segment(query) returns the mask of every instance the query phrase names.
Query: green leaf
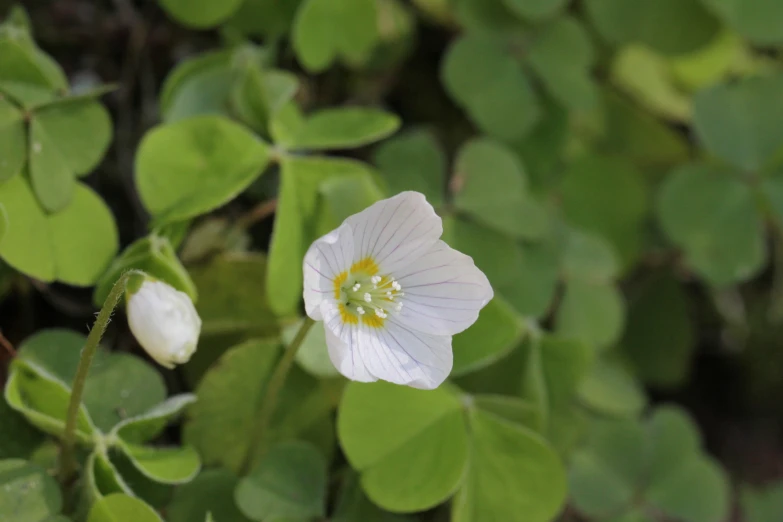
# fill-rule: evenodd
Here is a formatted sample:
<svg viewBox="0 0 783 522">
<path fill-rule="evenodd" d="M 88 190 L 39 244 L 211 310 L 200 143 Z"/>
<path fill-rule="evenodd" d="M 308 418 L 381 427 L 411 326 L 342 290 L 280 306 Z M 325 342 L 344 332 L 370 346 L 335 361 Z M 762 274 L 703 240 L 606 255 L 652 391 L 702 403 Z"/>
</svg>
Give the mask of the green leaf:
<svg viewBox="0 0 783 522">
<path fill-rule="evenodd" d="M 197 301 L 198 295 L 196 287 L 187 271 L 179 260 L 175 251 L 168 239 L 159 235 L 153 234 L 137 240 L 126 248 L 112 263 L 97 283 L 93 298 L 93 302 L 98 306 L 102 306 L 114 284 L 119 280 L 123 273 L 131 269 L 141 270 L 153 277 L 161 280 L 179 290 L 188 294 L 193 302 Z"/>
<path fill-rule="evenodd" d="M 431 204 L 436 207 L 442 204 L 445 185 L 447 160 L 443 150 L 433 134 L 426 130 L 420 128 L 407 131 L 388 140 L 378 147 L 374 156 L 374 161 L 389 187 L 389 192 L 394 194 L 406 191 L 415 191 L 423 193 Z"/>
<path fill-rule="evenodd" d="M 77 99 L 50 105 L 35 111 L 30 121 L 29 150 L 30 163 L 29 168 L 33 189 L 41 205 L 49 212 L 53 213 L 61 211 L 71 202 L 76 186 L 74 179 L 87 174 L 98 164 L 104 155 L 111 140 L 112 132 L 111 120 L 107 111 L 101 104 L 91 99 Z"/>
<path fill-rule="evenodd" d="M 618 262 L 615 252 L 611 245 L 600 236 L 590 233 L 586 233 L 576 229 L 567 229 L 564 248 L 562 254 L 562 267 L 563 277 L 567 280 L 580 280 L 595 283 L 608 283 L 618 276 L 619 269 Z"/>
<path fill-rule="evenodd" d="M 691 359 L 695 347 L 694 329 L 689 315 L 687 295 L 682 287 L 670 274 L 653 274 L 651 278 L 639 289 L 630 303 L 626 328 L 621 344 L 628 355 L 636 373 L 646 384 L 667 388 L 675 387 L 685 383 L 690 369 Z"/>
<path fill-rule="evenodd" d="M 525 332 L 524 326 L 518 315 L 502 297 L 496 296 L 481 312 L 477 321 L 465 331 L 457 335 L 453 339 L 454 362 L 452 372 L 454 376 L 460 375 L 471 372 L 486 366 L 508 354 L 519 342 Z"/>
<path fill-rule="evenodd" d="M 669 516 L 687 522 L 719 522 L 726 519 L 729 513 L 730 491 L 728 481 L 722 469 L 711 459 L 699 456 L 693 456 L 678 464 L 676 471 L 669 474 L 666 481 L 651 484 L 647 494 L 650 502 L 658 509 Z"/>
<path fill-rule="evenodd" d="M 265 256 L 257 253 L 228 253 L 213 258 L 209 262 L 191 267 L 191 275 L 201 298 L 197 304 L 197 310 L 202 320 L 202 335 L 231 334 L 269 335 L 277 332 L 277 320 L 272 314 L 264 289 L 266 284 L 267 264 Z"/>
<path fill-rule="evenodd" d="M 0 36 L 0 90 L 7 92 L 12 89 L 14 96 L 22 90 L 25 101 L 33 100 L 30 96 L 34 94 L 35 98 L 39 100 L 54 98 L 54 90 L 59 89 L 63 90 L 67 89 L 67 80 L 63 72 L 55 62 L 36 47 L 29 34 L 17 29 L 5 29 Z"/>
<path fill-rule="evenodd" d="M 452 495 L 460 483 L 467 464 L 468 442 L 459 400 L 442 387 L 428 392 L 381 382 L 369 384 L 350 382 L 344 392 L 338 413 L 338 435 L 342 448 L 353 468 L 360 472 L 362 487 L 372 501 L 383 508 L 396 512 L 420 511 L 437 505 Z"/>
<path fill-rule="evenodd" d="M 231 93 L 231 99 L 234 109 L 241 120 L 258 132 L 266 135 L 268 126 L 272 119 L 283 106 L 292 100 L 299 86 L 297 77 L 290 72 L 266 69 L 262 70 L 261 64 L 250 62 L 243 67 Z"/>
<path fill-rule="evenodd" d="M 557 250 L 552 243 L 547 241 L 520 245 L 510 237 L 480 225 L 459 217 L 453 218 L 446 216 L 444 220 L 444 233 L 442 239 L 454 248 L 472 257 L 475 263 L 487 276 L 496 292 L 500 294 L 523 316 L 537 317 L 546 313 L 553 297 L 559 277 L 558 266 L 559 259 Z"/>
<path fill-rule="evenodd" d="M 478 410 L 473 410 L 469 417 L 472 438 L 470 463 L 465 478 L 465 483 L 454 500 L 452 520 L 456 522 L 479 522 L 489 520 L 515 520 L 523 513 L 525 520 L 532 522 L 548 522 L 561 510 L 566 498 L 566 476 L 562 464 L 553 449 L 531 431 Z M 518 470 L 527 470 L 523 474 Z"/>
<path fill-rule="evenodd" d="M 574 400 L 580 385 L 590 369 L 594 359 L 594 353 L 587 344 L 571 339 L 546 334 L 538 340 L 529 338 L 523 346 L 527 351 L 527 365 L 521 385 L 521 396 L 537 404 L 547 414 L 570 407 Z"/>
<path fill-rule="evenodd" d="M 245 0 L 239 9 L 224 26 L 248 36 L 261 36 L 271 38 L 283 36 L 288 33 L 292 25 L 296 13 L 302 0 L 293 0 L 282 2 L 263 0 Z M 218 522 L 222 521 L 218 518 Z"/>
<path fill-rule="evenodd" d="M 691 122 L 693 110 L 692 98 L 688 93 L 684 92 L 674 77 L 670 60 L 642 45 L 630 45 L 623 48 L 614 58 L 611 71 L 612 83 L 641 105 L 652 112 L 665 118 L 686 124 Z"/>
<path fill-rule="evenodd" d="M 249 520 L 239 511 L 234 502 L 234 492 L 239 479 L 232 473 L 224 469 L 213 469 L 202 472 L 192 481 L 177 488 L 167 510 L 167 518 L 169 522 L 192 522 L 201 520 L 210 512 L 217 522 L 245 522 Z"/>
<path fill-rule="evenodd" d="M 306 117 L 291 138 L 278 143 L 292 150 L 321 150 L 354 148 L 372 143 L 393 134 L 399 127 L 401 122 L 398 117 L 390 113 L 375 109 L 355 107 L 325 109 Z"/>
<path fill-rule="evenodd" d="M 91 98 L 74 97 L 65 99 L 35 110 L 33 118 L 33 126 L 37 125 L 45 135 L 51 139 L 70 172 L 79 177 L 89 174 L 100 162 L 107 150 L 112 138 L 112 123 L 109 113 L 102 104 Z"/>
<path fill-rule="evenodd" d="M 657 513 L 668 518 L 690 522 L 718 522 L 728 517 L 728 483 L 722 469 L 702 453 L 695 425 L 683 411 L 675 407 L 660 407 L 643 424 L 634 420 L 610 421 L 595 421 L 586 445 L 574 458 L 571 473 L 572 498 L 577 509 L 591 518 L 621 522 L 647 521 L 642 512 Z"/>
<path fill-rule="evenodd" d="M 325 328 L 321 325 L 316 325 L 310 329 L 296 354 L 296 361 L 300 367 L 313 376 L 325 378 L 334 377 L 341 375 L 330 360 L 327 348 L 325 335 Z M 292 324 L 284 329 L 282 333 L 283 342 L 288 346 L 292 342 L 303 323 L 303 320 Z"/>
<path fill-rule="evenodd" d="M 87 522 L 162 522 L 160 516 L 149 506 L 139 499 L 120 493 L 115 493 L 97 501 L 90 511 Z"/>
<path fill-rule="evenodd" d="M 497 287 L 500 292 L 518 312 L 524 316 L 536 318 L 546 315 L 550 308 L 556 290 L 559 277 L 558 266 L 558 252 L 552 243 L 546 241 L 539 243 L 530 243 L 520 247 L 521 261 L 515 270 L 506 270 L 507 279 Z"/>
<path fill-rule="evenodd" d="M 441 81 L 449 94 L 468 114 L 479 129 L 493 137 L 507 141 L 513 141 L 524 137 L 539 120 L 540 114 L 537 98 L 530 80 L 513 57 L 505 52 L 502 43 L 489 36 L 469 35 L 455 41 L 448 50 L 441 66 Z M 515 114 L 514 118 L 509 118 L 508 114 Z"/>
<path fill-rule="evenodd" d="M 70 204 L 73 198 L 76 185 L 74 177 L 52 137 L 48 135 L 36 119 L 33 119 L 29 127 L 29 170 L 31 186 L 39 203 L 45 212 L 56 213 L 61 211 Z"/>
<path fill-rule="evenodd" d="M 10 521 L 39 522 L 48 522 L 59 514 L 62 507 L 62 500 L 58 484 L 45 470 L 36 465 L 20 460 L 12 459 L 10 460 L 0 460 L 0 518 Z"/>
<path fill-rule="evenodd" d="M 393 514 L 383 511 L 369 500 L 363 492 L 360 486 L 360 482 L 358 476 L 354 473 L 350 473 L 343 481 L 335 510 L 330 520 L 334 522 L 413 522 L 412 518 L 401 515 Z"/>
<path fill-rule="evenodd" d="M 590 408 L 606 415 L 621 417 L 629 417 L 638 414 L 645 406 L 647 399 L 641 386 L 623 366 L 613 358 L 604 358 L 596 363 L 592 371 L 581 383 L 579 387 L 579 398 Z"/>
<path fill-rule="evenodd" d="M 125 417 L 142 414 L 165 398 L 165 386 L 159 372 L 152 366 L 130 354 L 99 351 L 95 356 L 84 390 L 83 402 L 96 426 L 106 433 Z M 87 339 L 82 335 L 68 330 L 43 330 L 26 340 L 19 349 L 17 360 L 41 369 L 69 387 L 76 374 L 81 351 Z"/>
<path fill-rule="evenodd" d="M 134 467 L 146 477 L 156 482 L 167 484 L 180 484 L 189 482 L 197 475 L 201 467 L 201 463 L 198 455 L 192 447 L 155 448 L 133 445 L 121 441 L 119 447 L 130 460 Z"/>
<path fill-rule="evenodd" d="M 490 32 L 500 30 L 507 30 L 518 29 L 520 21 L 513 11 L 501 0 L 454 0 L 452 3 L 454 14 L 448 18 L 447 24 L 454 24 L 453 16 L 460 25 L 474 32 Z"/>
<path fill-rule="evenodd" d="M 122 441 L 140 444 L 151 440 L 160 435 L 164 428 L 188 406 L 196 401 L 196 396 L 192 394 L 182 394 L 171 397 L 145 412 L 125 419 L 112 428 L 112 434 L 116 434 Z"/>
<path fill-rule="evenodd" d="M 685 138 L 657 119 L 614 91 L 606 89 L 603 94 L 604 112 L 604 134 L 602 139 L 606 147 L 643 165 L 660 165 L 669 166 L 686 161 L 690 154 Z"/>
<path fill-rule="evenodd" d="M 571 109 L 584 110 L 594 108 L 599 100 L 597 87 L 590 75 L 590 70 L 594 60 L 594 53 L 589 35 L 579 22 L 571 17 L 561 17 L 545 25 L 535 36 L 528 55 L 530 65 L 544 84 L 546 88 L 555 99 Z M 552 3 L 561 0 L 540 0 Z M 515 0 L 519 3 L 530 3 L 522 0 Z"/>
<path fill-rule="evenodd" d="M 611 43 L 620 44 L 635 42 L 643 43 L 662 53 L 675 55 L 693 51 L 703 46 L 716 36 L 720 26 L 716 18 L 710 14 L 698 0 L 660 0 L 653 2 L 642 0 L 588 0 L 586 3 L 587 13 L 602 36 Z"/>
<path fill-rule="evenodd" d="M 627 509 L 633 500 L 636 493 L 637 484 L 642 480 L 648 462 L 646 452 L 646 434 L 642 426 L 630 421 L 596 421 L 591 429 L 585 448 L 574 455 L 569 480 L 572 499 L 578 511 L 591 517 L 602 519 Z"/>
<path fill-rule="evenodd" d="M 700 450 L 701 442 L 697 426 L 684 410 L 675 406 L 659 406 L 653 413 L 647 422 L 649 441 L 649 460 L 650 468 L 646 475 L 650 483 L 667 483 L 670 473 L 676 473 L 678 467 L 689 457 Z"/>
<path fill-rule="evenodd" d="M 285 157 L 282 162 L 280 186 L 277 209 L 269 252 L 269 262 L 266 287 L 270 305 L 273 311 L 279 315 L 290 314 L 301 300 L 302 277 L 301 263 L 310 244 L 316 237 L 314 231 L 317 225 L 319 192 L 321 186 L 325 181 L 342 177 L 373 177 L 373 171 L 365 164 L 358 161 L 341 158 L 313 157 Z"/>
<path fill-rule="evenodd" d="M 641 253 L 641 227 L 648 210 L 648 198 L 646 184 L 640 172 L 629 163 L 617 158 L 590 155 L 572 163 L 565 173 L 560 184 L 560 195 L 563 211 L 569 223 L 586 231 L 595 233 L 610 241 L 626 267 Z"/>
<path fill-rule="evenodd" d="M 522 426 L 540 434 L 544 431 L 545 418 L 545 414 L 538 405 L 531 401 L 503 395 L 488 394 L 473 396 L 473 403 L 475 407 L 485 413 L 493 415 L 500 419 Z"/>
<path fill-rule="evenodd" d="M 194 2 L 187 0 L 159 0 L 160 5 L 174 18 L 179 22 L 189 27 L 202 29 L 215 26 L 222 22 L 226 21 L 242 4 L 242 0 L 229 0 L 218 2 L 213 2 L 209 0 L 198 0 Z"/>
<path fill-rule="evenodd" d="M 561 335 L 574 338 L 584 342 L 599 350 L 607 348 L 618 340 L 622 332 L 625 319 L 625 306 L 622 294 L 613 284 L 595 283 L 579 280 L 571 280 L 566 283 L 565 292 L 556 319 L 556 332 Z"/>
<path fill-rule="evenodd" d="M 235 500 L 240 510 L 252 520 L 307 519 L 324 516 L 326 509 L 327 464 L 321 453 L 310 445 L 298 442 L 290 442 L 274 447 L 247 476 L 240 480 L 235 492 Z"/>
<path fill-rule="evenodd" d="M 297 11 L 292 34 L 293 47 L 300 62 L 306 70 L 312 73 L 324 71 L 338 59 L 351 66 L 357 66 L 366 62 L 379 39 L 376 3 L 372 0 L 304 0 Z"/>
<path fill-rule="evenodd" d="M 198 401 L 189 409 L 183 436 L 185 443 L 194 446 L 198 451 L 205 465 L 220 464 L 233 471 L 239 471 L 252 443 L 251 439 L 257 413 L 256 398 L 262 397 L 269 376 L 279 356 L 279 347 L 275 342 L 251 340 L 228 351 L 220 360 L 220 364 L 211 368 L 201 381 L 197 390 Z"/>
<path fill-rule="evenodd" d="M 108 207 L 92 190 L 78 183 L 71 205 L 55 215 L 48 215 L 39 206 L 27 181 L 19 175 L 0 186 L 0 204 L 4 205 L 10 222 L 18 225 L 10 227 L 0 246 L 0 254 L 9 265 L 26 274 L 46 282 L 58 281 L 77 286 L 90 286 L 96 282 L 118 250 L 118 235 L 114 219 Z"/>
<path fill-rule="evenodd" d="M 6 233 L 8 226 L 8 218 L 7 213 L 4 206 L 0 203 L 0 241 L 1 243 L 3 238 Z M 0 290 L 0 293 L 5 293 L 5 290 Z"/>
<path fill-rule="evenodd" d="M 683 249 L 688 263 L 712 285 L 723 286 L 747 280 L 760 270 L 767 257 L 761 217 L 751 189 L 732 175 L 710 166 L 686 165 L 677 169 L 669 175 L 660 190 L 657 208 L 659 220 L 664 231 L 672 241 Z"/>
<path fill-rule="evenodd" d="M 70 389 L 58 379 L 39 366 L 32 363 L 17 360 L 12 364 L 8 379 L 5 386 L 5 399 L 12 408 L 23 415 L 29 422 L 44 432 L 58 436 L 62 436 L 65 428 L 65 420 L 70 398 Z M 76 428 L 76 438 L 81 442 L 87 444 L 92 443 L 92 438 L 96 429 L 86 410 L 82 404 L 79 409 Z"/>
<path fill-rule="evenodd" d="M 265 169 L 269 161 L 268 146 L 239 125 L 219 116 L 199 116 L 155 128 L 146 134 L 139 147 L 136 158 L 136 184 L 143 203 L 159 224 L 194 217 L 208 212 L 228 202 L 249 186 Z"/>
<path fill-rule="evenodd" d="M 18 174 L 22 169 L 26 161 L 26 134 L 23 113 L 0 95 L 0 158 L 0 182 L 4 182 Z"/>
<path fill-rule="evenodd" d="M 179 63 L 166 78 L 160 96 L 159 104 L 163 120 L 168 123 L 203 114 L 219 114 L 223 113 L 235 79 L 235 72 L 232 66 L 233 50 L 219 50 L 202 53 L 186 59 Z"/>
<path fill-rule="evenodd" d="M 44 439 L 43 435 L 30 424 L 7 403 L 5 399 L 0 399 L 0 424 L 3 428 L 0 432 L 0 459 L 21 458 L 29 458 L 36 448 L 40 446 Z"/>
<path fill-rule="evenodd" d="M 757 489 L 745 486 L 741 492 L 740 501 L 742 507 L 742 511 L 746 518 L 747 522 L 775 522 L 783 517 L 783 483 L 777 482 L 769 485 L 763 488 Z"/>
<path fill-rule="evenodd" d="M 84 485 L 78 509 L 79 518 L 84 518 L 92 505 L 98 500 L 113 493 L 122 493 L 133 495 L 132 491 L 106 454 L 94 451 L 88 456 L 84 467 L 83 476 Z"/>
<path fill-rule="evenodd" d="M 771 2 L 764 0 L 704 0 L 705 5 L 711 8 L 732 28 L 755 44 L 764 45 L 780 44 L 783 40 L 783 5 L 777 2 Z"/>
<path fill-rule="evenodd" d="M 320 214 L 315 230 L 317 235 L 324 235 L 339 227 L 346 218 L 367 208 L 384 197 L 383 193 L 374 182 L 370 175 L 360 177 L 340 177 L 323 181 L 319 187 L 320 203 Z"/>
<path fill-rule="evenodd" d="M 716 85 L 701 91 L 694 96 L 694 124 L 697 135 L 705 147 L 714 155 L 741 169 L 749 171 L 759 171 L 783 146 L 783 113 L 781 107 L 783 96 L 783 75 L 776 74 L 771 76 L 746 78 L 733 83 L 725 83 Z"/>
<path fill-rule="evenodd" d="M 488 139 L 475 139 L 464 145 L 460 150 L 456 159 L 455 175 L 450 184 L 455 188 L 454 203 L 455 207 L 468 213 L 476 220 L 501 232 L 521 238 L 532 239 L 541 237 L 546 231 L 548 223 L 548 217 L 544 208 L 527 193 L 527 180 L 522 166 L 514 154 L 503 146 Z"/>
<path fill-rule="evenodd" d="M 198 401 L 188 410 L 188 418 L 184 430 L 184 441 L 197 449 L 205 465 L 220 464 L 233 471 L 239 471 L 250 448 L 256 443 L 255 434 L 259 404 L 265 392 L 268 377 L 278 360 L 280 349 L 276 342 L 271 341 L 251 340 L 232 348 L 204 376 L 197 389 Z M 266 438 L 270 442 L 303 437 L 306 432 L 330 414 L 329 398 L 312 378 L 301 372 L 290 373 L 278 403 L 277 413 L 271 423 L 272 433 Z"/>
<path fill-rule="evenodd" d="M 535 21 L 548 18 L 560 11 L 566 6 L 569 0 L 503 0 L 504 4 L 510 9 L 524 18 Z"/>
</svg>

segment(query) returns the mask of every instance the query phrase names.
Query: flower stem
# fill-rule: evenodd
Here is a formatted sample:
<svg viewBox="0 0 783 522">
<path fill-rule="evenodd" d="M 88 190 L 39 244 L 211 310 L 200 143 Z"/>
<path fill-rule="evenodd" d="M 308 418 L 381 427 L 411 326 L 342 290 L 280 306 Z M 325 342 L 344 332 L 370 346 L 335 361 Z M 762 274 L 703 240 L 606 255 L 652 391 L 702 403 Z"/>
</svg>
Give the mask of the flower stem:
<svg viewBox="0 0 783 522">
<path fill-rule="evenodd" d="M 109 323 L 114 310 L 125 290 L 128 279 L 133 275 L 143 275 L 143 271 L 131 270 L 124 273 L 113 286 L 101 309 L 89 334 L 85 345 L 81 353 L 79 364 L 71 389 L 70 399 L 67 412 L 65 429 L 62 438 L 62 451 L 60 461 L 59 477 L 62 483 L 66 483 L 70 478 L 76 467 L 74 455 L 75 437 L 76 426 L 83 393 L 90 367 L 100 341 Z"/>
<path fill-rule="evenodd" d="M 277 405 L 280 393 L 285 383 L 288 374 L 294 362 L 297 353 L 309 330 L 315 322 L 310 318 L 306 316 L 295 337 L 285 350 L 266 386 L 265 394 L 262 400 L 254 430 L 243 467 L 243 474 L 248 473 L 262 451 L 269 426 Z"/>
</svg>

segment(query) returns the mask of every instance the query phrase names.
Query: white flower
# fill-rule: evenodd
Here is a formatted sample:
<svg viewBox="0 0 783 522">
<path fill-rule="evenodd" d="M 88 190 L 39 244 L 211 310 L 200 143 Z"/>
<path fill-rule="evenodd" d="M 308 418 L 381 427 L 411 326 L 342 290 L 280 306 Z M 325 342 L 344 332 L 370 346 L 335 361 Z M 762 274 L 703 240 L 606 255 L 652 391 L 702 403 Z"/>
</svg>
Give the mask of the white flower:
<svg viewBox="0 0 783 522">
<path fill-rule="evenodd" d="M 314 242 L 304 259 L 304 297 L 307 314 L 313 319 L 324 322 L 329 355 L 336 368 L 349 379 L 365 382 L 380 380 L 431 390 L 440 385 L 451 371 L 453 359 L 451 345 L 452 336 L 466 329 L 475 322 L 480 310 L 493 298 L 493 291 L 486 277 L 474 264 L 471 258 L 451 248 L 441 240 L 442 221 L 421 193 L 405 192 L 378 203 L 346 219 L 340 227 Z"/>
<path fill-rule="evenodd" d="M 127 289 L 127 312 L 130 329 L 139 343 L 158 364 L 170 369 L 177 364 L 182 364 L 188 361 L 196 349 L 201 327 L 201 321 L 189 296 L 160 281 L 145 278 L 137 289 Z"/>
</svg>

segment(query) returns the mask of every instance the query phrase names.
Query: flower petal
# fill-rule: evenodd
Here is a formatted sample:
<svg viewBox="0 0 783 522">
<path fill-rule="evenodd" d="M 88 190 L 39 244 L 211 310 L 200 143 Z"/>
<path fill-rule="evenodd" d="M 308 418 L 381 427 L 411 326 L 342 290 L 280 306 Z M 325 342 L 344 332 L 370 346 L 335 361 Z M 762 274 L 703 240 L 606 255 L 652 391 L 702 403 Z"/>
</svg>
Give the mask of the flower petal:
<svg viewBox="0 0 783 522">
<path fill-rule="evenodd" d="M 369 333 L 375 340 L 374 345 L 386 360 L 380 371 L 370 368 L 371 372 L 378 378 L 420 389 L 435 389 L 448 377 L 453 365 L 453 357 L 451 345 L 452 336 L 431 335 L 413 330 L 389 318 L 383 328 L 374 329 Z"/>
<path fill-rule="evenodd" d="M 356 261 L 371 257 L 377 264 L 381 273 L 389 273 L 409 263 L 427 252 L 443 233 L 442 221 L 423 195 L 417 192 L 402 192 L 396 196 L 376 203 L 359 213 L 347 218 L 345 222 L 353 229 L 355 252 L 354 256 Z"/>
<path fill-rule="evenodd" d="M 415 331 L 396 322 L 390 316 L 379 329 L 360 322 L 353 324 L 343 323 L 337 304 L 325 301 L 321 305 L 330 357 L 338 371 L 350 379 L 365 382 L 380 379 L 394 383 L 422 389 L 435 389 L 449 376 L 453 363 L 450 336 L 435 336 Z"/>
<path fill-rule="evenodd" d="M 401 312 L 394 318 L 407 328 L 434 335 L 453 335 L 465 330 L 477 320 L 480 310 L 493 298 L 493 290 L 487 278 L 475 265 L 472 258 L 453 249 L 442 241 L 438 241 L 432 249 L 415 261 L 392 274 L 400 284 L 405 295 L 399 300 L 404 304 Z"/>
<path fill-rule="evenodd" d="M 343 375 L 349 379 L 361 382 L 372 382 L 378 379 L 370 374 L 359 351 L 358 330 L 355 325 L 344 324 L 338 312 L 336 316 L 327 311 L 326 315 L 331 318 L 324 322 L 325 334 L 329 356 L 336 369 Z"/>
<path fill-rule="evenodd" d="M 338 228 L 313 242 L 305 256 L 303 265 L 304 279 L 304 297 L 306 314 L 314 320 L 321 320 L 320 304 L 325 299 L 335 298 L 334 292 L 335 288 L 334 280 L 349 269 L 353 261 L 353 234 L 349 225 L 343 224 Z"/>
</svg>

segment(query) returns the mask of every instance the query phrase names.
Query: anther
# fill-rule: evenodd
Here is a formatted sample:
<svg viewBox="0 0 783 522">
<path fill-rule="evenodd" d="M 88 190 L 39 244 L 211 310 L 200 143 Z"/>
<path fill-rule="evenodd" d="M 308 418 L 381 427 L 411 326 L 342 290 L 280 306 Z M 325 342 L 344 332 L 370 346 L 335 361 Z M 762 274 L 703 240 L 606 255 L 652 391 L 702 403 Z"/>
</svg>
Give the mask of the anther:
<svg viewBox="0 0 783 522">
<path fill-rule="evenodd" d="M 359 315 L 364 315 L 365 313 L 365 311 L 363 307 L 361 306 L 357 306 L 356 310 Z"/>
<path fill-rule="evenodd" d="M 376 308 L 375 312 L 378 317 L 382 318 L 386 318 L 387 316 L 386 312 L 379 308 Z"/>
<path fill-rule="evenodd" d="M 370 294 L 368 293 L 364 293 L 363 297 L 364 301 L 368 303 L 372 302 L 372 299 Z"/>
<path fill-rule="evenodd" d="M 361 288 L 361 284 L 359 283 L 353 284 L 352 291 L 356 292 L 357 291 Z"/>
<path fill-rule="evenodd" d="M 392 284 L 393 289 L 397 291 L 399 291 L 401 290 L 401 286 L 397 281 L 393 281 Z"/>
</svg>

